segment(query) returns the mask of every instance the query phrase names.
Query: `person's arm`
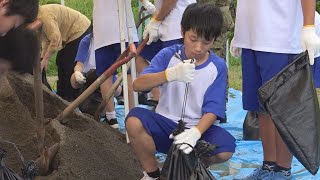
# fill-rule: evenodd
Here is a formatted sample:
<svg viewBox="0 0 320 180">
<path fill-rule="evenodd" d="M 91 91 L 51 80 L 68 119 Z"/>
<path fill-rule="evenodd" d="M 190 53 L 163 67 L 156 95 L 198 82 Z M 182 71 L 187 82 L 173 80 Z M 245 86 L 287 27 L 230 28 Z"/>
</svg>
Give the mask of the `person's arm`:
<svg viewBox="0 0 320 180">
<path fill-rule="evenodd" d="M 157 21 L 163 21 L 168 15 L 176 5 L 177 1 L 178 0 L 164 0 L 160 9 L 158 13 L 159 14 L 156 14 L 153 18 Z"/>
<path fill-rule="evenodd" d="M 148 91 L 155 87 L 159 86 L 165 83 L 173 81 L 181 81 L 186 83 L 191 82 L 194 77 L 195 71 L 195 66 L 194 61 L 190 60 L 185 60 L 185 61 L 178 64 L 172 67 L 168 68 L 163 71 L 145 74 L 142 75 L 136 79 L 133 83 L 133 89 L 136 91 Z M 154 68 L 157 69 L 159 68 Z"/>
<path fill-rule="evenodd" d="M 148 91 L 155 87 L 157 87 L 167 82 L 165 74 L 165 71 L 161 71 L 163 72 L 145 74 L 138 77 L 134 80 L 133 85 L 133 90 L 137 92 L 141 92 Z"/>
<path fill-rule="evenodd" d="M 303 51 L 307 50 L 309 58 L 309 64 L 312 65 L 314 64 L 314 55 L 318 53 L 320 50 L 320 38 L 316 35 L 314 22 L 315 14 L 316 1 L 314 0 L 301 0 L 301 3 L 303 15 L 303 27 L 301 33 L 301 44 Z"/>
<path fill-rule="evenodd" d="M 43 26 L 42 30 L 48 40 L 48 45 L 46 49 L 42 49 L 43 51 L 42 56 L 41 67 L 43 70 L 43 68 L 47 69 L 49 60 L 50 60 L 53 55 L 53 54 L 62 49 L 62 38 L 60 32 L 59 27 L 56 21 L 51 18 L 41 19 L 42 23 L 43 21 Z"/>
<path fill-rule="evenodd" d="M 201 134 L 202 135 L 208 128 L 214 124 L 215 120 L 216 122 L 217 116 L 215 114 L 211 113 L 208 113 L 204 114 L 201 118 L 199 122 L 196 126 L 196 127 L 199 131 Z"/>
<path fill-rule="evenodd" d="M 314 25 L 315 12 L 316 8 L 316 1 L 314 0 L 301 0 L 302 9 L 303 13 L 303 25 L 305 26 L 310 25 Z"/>
<path fill-rule="evenodd" d="M 149 45 L 153 42 L 155 42 L 160 38 L 159 29 L 162 22 L 172 10 L 176 5 L 177 0 L 164 0 L 160 9 L 158 13 L 153 16 L 149 23 L 145 28 L 144 32 L 143 33 L 143 39 L 147 39 L 145 38 L 149 37 L 149 39 L 147 43 L 147 45 Z"/>
<path fill-rule="evenodd" d="M 148 0 L 140 0 L 140 1 L 145 9 L 144 13 L 148 14 L 152 14 L 151 15 L 155 13 L 156 11 L 156 9 L 154 5 Z"/>
<path fill-rule="evenodd" d="M 70 81 L 73 88 L 76 89 L 80 88 L 81 86 L 82 83 L 83 85 L 86 81 L 86 79 L 81 72 L 82 72 L 84 68 L 84 64 L 81 62 L 77 61 L 76 66 L 74 68 L 74 72 L 71 77 Z"/>
<path fill-rule="evenodd" d="M 77 71 L 82 72 L 84 68 L 84 64 L 82 62 L 78 61 L 77 60 L 76 66 L 74 68 L 74 72 Z"/>
</svg>

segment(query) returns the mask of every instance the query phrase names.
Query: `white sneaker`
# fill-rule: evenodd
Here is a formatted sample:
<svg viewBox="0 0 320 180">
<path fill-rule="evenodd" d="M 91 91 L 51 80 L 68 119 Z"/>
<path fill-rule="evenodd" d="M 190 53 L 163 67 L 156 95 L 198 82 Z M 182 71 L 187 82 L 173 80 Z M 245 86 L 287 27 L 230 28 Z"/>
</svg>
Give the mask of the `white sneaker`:
<svg viewBox="0 0 320 180">
<path fill-rule="evenodd" d="M 143 171 L 144 177 L 140 180 L 157 180 L 160 178 L 153 178 L 149 176 L 148 175 L 145 171 Z"/>
</svg>

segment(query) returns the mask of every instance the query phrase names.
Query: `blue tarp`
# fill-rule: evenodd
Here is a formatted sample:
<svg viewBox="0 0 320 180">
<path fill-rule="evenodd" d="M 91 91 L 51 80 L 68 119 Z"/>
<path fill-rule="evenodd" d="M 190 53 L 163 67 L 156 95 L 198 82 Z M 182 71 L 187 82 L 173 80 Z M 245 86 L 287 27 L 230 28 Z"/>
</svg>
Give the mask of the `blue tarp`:
<svg viewBox="0 0 320 180">
<path fill-rule="evenodd" d="M 228 122 L 220 125 L 227 130 L 236 138 L 237 142 L 237 146 L 236 151 L 233 156 L 228 162 L 220 164 L 215 165 L 210 168 L 213 175 L 218 179 L 230 180 L 236 177 L 243 177 L 251 173 L 255 168 L 260 166 L 263 159 L 263 155 L 261 141 L 246 141 L 242 140 L 242 127 L 243 123 L 246 113 L 246 111 L 242 109 L 242 102 L 241 98 L 242 94 L 241 92 L 233 89 L 229 89 L 229 98 L 227 106 L 227 116 Z M 311 175 L 294 157 L 292 165 L 292 172 L 296 179 L 320 179 L 320 175 L 319 173 L 315 176 Z M 119 123 L 121 133 L 124 132 L 124 110 L 122 105 L 116 105 L 117 118 Z M 156 155 L 159 162 L 163 162 L 165 158 L 165 155 L 158 153 Z M 140 105 L 141 107 L 150 108 L 146 106 Z"/>
</svg>

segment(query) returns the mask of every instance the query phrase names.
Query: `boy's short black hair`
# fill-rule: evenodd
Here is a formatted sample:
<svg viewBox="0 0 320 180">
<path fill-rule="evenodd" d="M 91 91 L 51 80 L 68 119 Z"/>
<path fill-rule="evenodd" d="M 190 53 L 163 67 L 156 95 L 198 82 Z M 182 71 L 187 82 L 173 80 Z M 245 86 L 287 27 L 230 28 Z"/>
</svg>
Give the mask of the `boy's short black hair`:
<svg viewBox="0 0 320 180">
<path fill-rule="evenodd" d="M 29 23 L 33 22 L 36 18 L 38 14 L 39 4 L 39 0 L 9 0 L 8 9 L 8 11 L 6 15 L 19 15 L 25 18 L 25 23 Z"/>
<path fill-rule="evenodd" d="M 198 36 L 203 37 L 208 41 L 214 40 L 221 34 L 221 30 L 223 25 L 223 16 L 219 8 L 214 6 L 212 3 L 192 3 L 185 9 L 181 22 L 181 26 L 183 33 L 191 29 L 196 32 Z"/>
</svg>

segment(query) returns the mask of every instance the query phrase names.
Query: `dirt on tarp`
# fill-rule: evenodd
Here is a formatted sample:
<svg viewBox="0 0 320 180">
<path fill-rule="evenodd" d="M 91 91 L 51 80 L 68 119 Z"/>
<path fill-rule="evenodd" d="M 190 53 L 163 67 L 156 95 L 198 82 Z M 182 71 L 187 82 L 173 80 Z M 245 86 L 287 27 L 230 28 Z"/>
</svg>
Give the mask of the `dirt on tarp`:
<svg viewBox="0 0 320 180">
<path fill-rule="evenodd" d="M 125 141 L 124 135 L 108 126 L 99 123 L 89 117 L 78 113 L 74 113 L 69 117 L 60 121 L 54 120 L 67 106 L 67 102 L 63 100 L 43 86 L 44 92 L 44 112 L 45 120 L 50 122 L 46 126 L 45 146 L 49 147 L 60 141 L 60 148 L 52 163 L 49 175 L 36 177 L 36 179 L 59 179 L 63 180 L 70 179 L 109 179 L 130 180 L 139 179 L 142 175 L 142 170 L 138 162 L 134 157 L 132 149 Z M 36 132 L 37 124 L 35 117 L 33 81 L 33 77 L 29 75 L 8 74 L 7 76 L 0 76 L 0 148 L 6 149 L 7 153 L 4 161 L 5 165 L 21 175 L 21 169 L 23 166 L 19 155 L 12 144 L 3 142 L 3 140 L 9 141 L 16 144 L 25 160 L 37 160 L 38 154 Z"/>
</svg>

